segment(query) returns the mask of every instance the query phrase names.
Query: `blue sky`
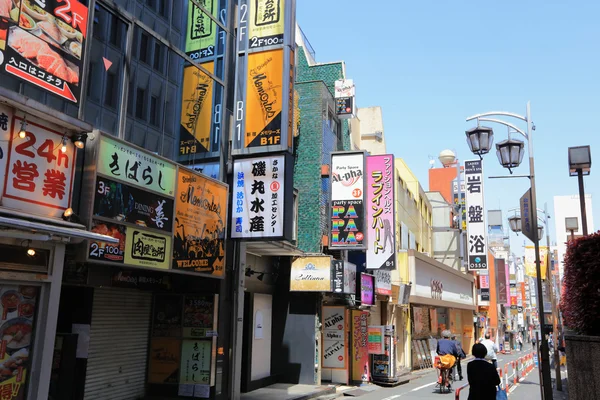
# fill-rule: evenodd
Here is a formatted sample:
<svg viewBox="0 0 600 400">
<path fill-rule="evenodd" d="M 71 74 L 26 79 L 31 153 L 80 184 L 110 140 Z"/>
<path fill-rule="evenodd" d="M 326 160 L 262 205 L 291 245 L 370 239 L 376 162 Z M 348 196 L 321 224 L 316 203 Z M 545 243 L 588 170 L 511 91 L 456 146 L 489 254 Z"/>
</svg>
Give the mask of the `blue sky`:
<svg viewBox="0 0 600 400">
<path fill-rule="evenodd" d="M 600 194 L 596 190 L 600 183 L 600 126 L 597 121 L 600 110 L 600 1 L 512 0 L 495 1 L 389 0 L 363 1 L 297 0 L 297 20 L 315 50 L 317 62 L 345 61 L 347 77 L 355 80 L 358 107 L 382 106 L 387 150 L 405 160 L 428 190 L 427 173 L 430 156 L 436 157 L 445 148 L 456 150 L 460 159 L 474 159 L 466 144 L 464 131 L 475 125 L 464 121 L 467 116 L 488 111 L 509 111 L 524 115 L 527 101 L 531 101 L 532 119 L 537 127 L 533 138 L 539 209 L 546 201 L 552 216 L 554 195 L 577 194 L 577 179 L 568 176 L 567 147 L 591 144 L 593 160 L 597 154 L 597 164 L 593 163 L 591 175 L 585 179 L 585 192 L 594 195 L 593 208 L 600 211 Z M 530 187 L 527 179 L 486 180 L 486 208 L 507 210 L 518 206 L 519 197 Z M 508 173 L 498 163 L 495 151 L 484 157 L 486 177 Z M 511 234 L 511 245 L 515 253 L 521 255 L 524 237 Z M 492 123 L 496 143 L 507 138 L 506 128 Z M 528 174 L 527 157 L 521 165 L 514 174 Z M 551 219 L 550 228 L 554 238 L 554 224 Z"/>
</svg>

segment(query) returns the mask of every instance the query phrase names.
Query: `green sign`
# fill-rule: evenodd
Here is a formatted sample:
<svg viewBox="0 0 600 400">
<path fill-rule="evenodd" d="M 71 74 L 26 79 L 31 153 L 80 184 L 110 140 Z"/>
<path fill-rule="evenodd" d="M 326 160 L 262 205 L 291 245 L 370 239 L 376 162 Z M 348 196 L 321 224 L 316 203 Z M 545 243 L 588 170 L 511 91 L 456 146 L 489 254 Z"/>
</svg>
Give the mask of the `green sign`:
<svg viewBox="0 0 600 400">
<path fill-rule="evenodd" d="M 212 355 L 212 340 L 182 340 L 182 346 L 179 384 L 210 384 L 210 375 Z"/>
<path fill-rule="evenodd" d="M 188 1 L 185 52 L 192 59 L 197 60 L 213 56 L 215 55 L 215 50 L 217 25 L 206 13 L 190 1 Z M 199 3 L 214 16 L 216 15 L 217 0 L 199 0 Z"/>
<path fill-rule="evenodd" d="M 156 192 L 163 195 L 173 197 L 175 189 L 176 167 L 174 164 L 152 155 L 144 151 L 107 136 L 101 136 L 100 148 L 98 160 L 98 173 L 134 186 Z"/>
</svg>

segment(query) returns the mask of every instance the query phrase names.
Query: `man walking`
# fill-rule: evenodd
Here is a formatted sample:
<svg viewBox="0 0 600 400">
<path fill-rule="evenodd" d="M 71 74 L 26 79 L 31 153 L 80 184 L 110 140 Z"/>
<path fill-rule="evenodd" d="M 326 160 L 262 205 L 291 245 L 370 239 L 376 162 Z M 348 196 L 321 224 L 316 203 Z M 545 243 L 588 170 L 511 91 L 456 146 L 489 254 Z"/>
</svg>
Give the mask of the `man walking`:
<svg viewBox="0 0 600 400">
<path fill-rule="evenodd" d="M 456 340 L 456 336 L 452 334 L 451 340 L 455 342 L 456 347 L 458 351 L 458 356 L 456 362 L 456 366 L 459 377 L 459 380 L 462 381 L 463 379 L 461 361 L 462 359 L 466 358 L 466 355 L 462 347 L 462 346 L 461 342 Z"/>
<path fill-rule="evenodd" d="M 490 339 L 490 335 L 491 334 L 487 333 L 485 335 L 485 339 L 480 342 L 482 344 L 486 347 L 487 351 L 486 359 L 491 361 L 494 366 L 494 368 L 497 368 L 497 358 L 496 354 L 499 350 L 497 345 Z"/>
</svg>

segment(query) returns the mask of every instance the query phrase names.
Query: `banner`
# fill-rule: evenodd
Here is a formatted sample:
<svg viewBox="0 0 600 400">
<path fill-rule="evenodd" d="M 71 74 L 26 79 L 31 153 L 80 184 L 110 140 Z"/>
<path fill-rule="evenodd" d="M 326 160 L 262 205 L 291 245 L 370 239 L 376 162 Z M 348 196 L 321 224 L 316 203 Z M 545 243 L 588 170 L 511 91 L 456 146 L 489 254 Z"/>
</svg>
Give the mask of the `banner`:
<svg viewBox="0 0 600 400">
<path fill-rule="evenodd" d="M 484 202 L 482 160 L 474 160 L 465 162 L 466 192 L 467 220 L 468 242 L 468 270 L 473 271 L 488 270 L 487 259 L 487 244 L 485 219 Z"/>
<path fill-rule="evenodd" d="M 527 276 L 537 277 L 536 268 L 536 261 L 535 246 L 525 246 L 524 260 L 525 272 Z M 548 255 L 548 246 L 539 246 L 540 256 L 540 265 L 541 269 L 542 279 L 547 279 Z"/>
<path fill-rule="evenodd" d="M 249 47 L 253 49 L 267 46 L 278 45 L 283 45 L 284 41 L 285 15 L 285 0 L 252 0 L 250 3 L 250 18 L 248 31 L 249 39 Z"/>
<path fill-rule="evenodd" d="M 225 251 L 224 253 L 227 219 L 228 186 L 222 183 L 179 167 L 177 179 L 177 193 L 175 207 L 175 223 L 173 249 L 173 268 L 211 274 L 213 276 L 222 277 L 224 273 Z"/>
<path fill-rule="evenodd" d="M 185 42 L 185 52 L 192 60 L 199 60 L 205 58 L 210 57 L 215 55 L 215 47 L 217 36 L 217 25 L 207 14 L 189 0 L 187 2 L 187 24 Z M 213 16 L 217 16 L 217 10 L 218 0 L 201 0 L 200 2 L 206 10 L 210 12 Z"/>
<path fill-rule="evenodd" d="M 346 338 L 347 338 L 345 314 L 347 310 L 342 306 L 324 306 L 323 309 L 323 353 L 322 368 L 346 369 L 347 353 Z"/>
<path fill-rule="evenodd" d="M 304 291 L 309 292 L 313 291 L 322 292 L 332 292 L 331 266 L 332 256 L 310 256 L 296 258 L 292 263 L 291 267 L 290 284 L 290 291 Z"/>
<path fill-rule="evenodd" d="M 366 156 L 367 187 L 366 191 L 367 227 L 368 246 L 366 252 L 366 269 L 381 270 L 396 270 L 395 221 L 395 196 L 394 173 L 394 155 L 388 155 Z M 389 289 L 391 294 L 391 286 Z"/>
<path fill-rule="evenodd" d="M 1 0 L 0 5 L 0 70 L 2 74 L 10 75 L 66 100 L 76 103 L 80 101 L 80 84 L 82 76 L 84 51 L 86 45 L 88 18 L 88 7 L 76 0 L 48 0 L 40 1 L 22 0 Z"/>
<path fill-rule="evenodd" d="M 345 152 L 343 153 L 332 153 L 331 160 L 331 188 L 330 192 L 331 200 L 331 234 L 329 248 L 354 250 L 359 249 L 364 249 L 368 246 L 365 237 L 365 222 L 364 191 L 365 181 L 363 177 L 365 169 L 365 152 Z"/>
<path fill-rule="evenodd" d="M 369 365 L 368 342 L 368 321 L 369 311 L 351 310 L 351 325 L 352 345 L 351 349 L 352 365 L 352 381 L 362 381 L 363 374 L 367 376 L 367 381 L 369 378 L 370 370 Z"/>
</svg>

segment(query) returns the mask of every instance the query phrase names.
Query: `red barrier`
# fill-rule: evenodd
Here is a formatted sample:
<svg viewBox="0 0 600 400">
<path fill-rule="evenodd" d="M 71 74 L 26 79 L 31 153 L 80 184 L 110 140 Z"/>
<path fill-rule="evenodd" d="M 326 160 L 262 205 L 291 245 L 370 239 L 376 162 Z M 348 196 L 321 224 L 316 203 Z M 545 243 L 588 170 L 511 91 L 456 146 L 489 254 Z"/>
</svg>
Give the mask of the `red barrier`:
<svg viewBox="0 0 600 400">
<path fill-rule="evenodd" d="M 469 386 L 469 384 L 467 383 L 460 387 L 455 390 L 455 400 L 460 400 L 460 393 L 462 390 L 463 389 Z"/>
</svg>

